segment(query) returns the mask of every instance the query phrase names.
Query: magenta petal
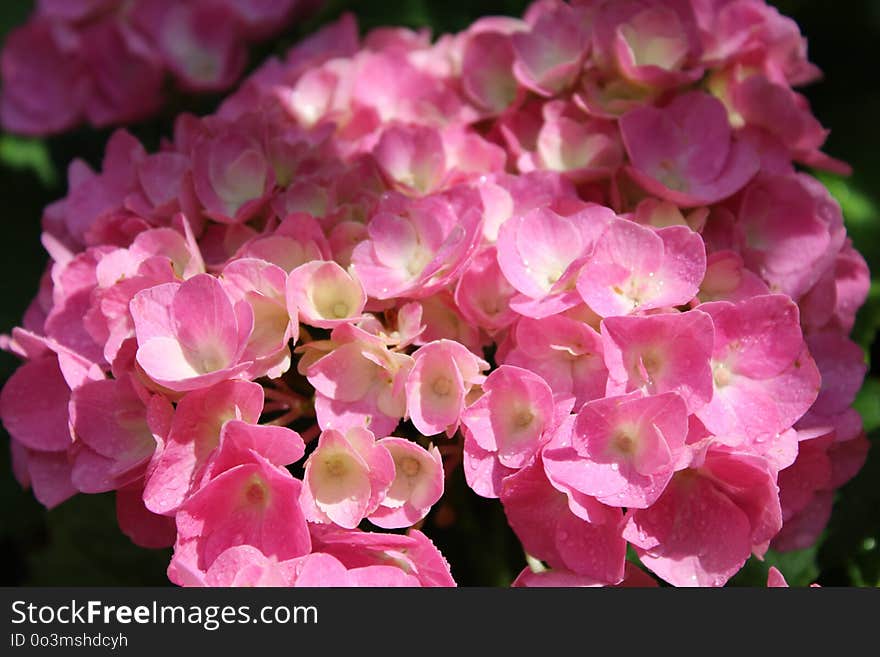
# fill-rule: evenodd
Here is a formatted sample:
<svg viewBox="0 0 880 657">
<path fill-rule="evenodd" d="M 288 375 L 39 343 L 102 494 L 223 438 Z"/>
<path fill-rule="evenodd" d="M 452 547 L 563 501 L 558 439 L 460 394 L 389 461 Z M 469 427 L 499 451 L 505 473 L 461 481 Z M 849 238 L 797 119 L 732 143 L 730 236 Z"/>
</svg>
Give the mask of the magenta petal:
<svg viewBox="0 0 880 657">
<path fill-rule="evenodd" d="M 68 409 L 70 390 L 59 369 L 57 360 L 53 355 L 24 363 L 17 369 L 5 384 L 0 395 L 0 415 L 6 428 L 15 439 L 30 449 L 53 452 L 66 449 L 72 442 L 69 426 Z"/>
</svg>

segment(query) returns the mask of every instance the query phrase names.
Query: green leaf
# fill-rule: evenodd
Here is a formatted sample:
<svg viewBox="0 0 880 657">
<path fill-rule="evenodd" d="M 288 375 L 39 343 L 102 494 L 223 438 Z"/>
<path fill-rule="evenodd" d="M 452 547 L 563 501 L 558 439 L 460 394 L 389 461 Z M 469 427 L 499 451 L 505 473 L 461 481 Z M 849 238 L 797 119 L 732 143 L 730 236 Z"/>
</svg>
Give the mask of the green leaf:
<svg viewBox="0 0 880 657">
<path fill-rule="evenodd" d="M 0 161 L 5 166 L 12 169 L 28 170 L 34 173 L 45 187 L 53 187 L 57 182 L 58 176 L 44 141 L 40 140 L 22 138 L 7 134 L 3 134 L 0 138 Z"/>
</svg>

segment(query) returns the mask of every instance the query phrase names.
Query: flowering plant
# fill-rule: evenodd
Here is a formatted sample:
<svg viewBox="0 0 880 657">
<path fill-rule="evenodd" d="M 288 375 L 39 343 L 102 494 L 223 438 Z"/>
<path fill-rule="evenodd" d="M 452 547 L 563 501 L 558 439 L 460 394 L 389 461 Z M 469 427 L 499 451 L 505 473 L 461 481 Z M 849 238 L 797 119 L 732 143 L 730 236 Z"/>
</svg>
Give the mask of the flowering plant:
<svg viewBox="0 0 880 657">
<path fill-rule="evenodd" d="M 432 42 L 429 33 L 384 27 L 359 38 L 353 17 L 345 16 L 255 72 L 210 117 L 179 116 L 171 138 L 152 154 L 124 130 L 111 137 L 100 172 L 74 161 L 67 195 L 43 214 L 43 243 L 52 258 L 35 301 L 2 346 L 26 359 L 0 394 L 0 414 L 11 436 L 15 474 L 49 508 L 76 494 L 115 491 L 120 528 L 139 546 L 175 546 L 167 576 L 179 585 L 453 585 L 449 564 L 420 528 L 458 467 L 475 495 L 498 500 L 530 560 L 514 585 L 647 585 L 657 578 L 674 585 L 723 585 L 754 554 L 809 546 L 828 521 L 833 491 L 859 471 L 869 446 L 852 403 L 866 370 L 861 349 L 847 337 L 870 285 L 867 266 L 846 235 L 839 207 L 818 181 L 795 168 L 796 164 L 847 172 L 847 165 L 820 152 L 826 133 L 794 87 L 817 77 L 797 25 L 759 0 L 538 0 L 521 18 L 491 17 Z"/>
</svg>

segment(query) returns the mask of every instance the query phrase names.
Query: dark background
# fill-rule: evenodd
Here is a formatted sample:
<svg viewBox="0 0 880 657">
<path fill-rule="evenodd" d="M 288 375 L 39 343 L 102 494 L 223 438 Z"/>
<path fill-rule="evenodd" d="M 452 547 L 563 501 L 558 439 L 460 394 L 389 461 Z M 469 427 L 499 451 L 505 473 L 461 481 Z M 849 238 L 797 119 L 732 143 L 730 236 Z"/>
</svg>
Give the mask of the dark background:
<svg viewBox="0 0 880 657">
<path fill-rule="evenodd" d="M 880 83 L 877 72 L 877 45 L 880 41 L 880 1 L 861 0 L 833 3 L 810 0 L 780 0 L 773 3 L 798 22 L 809 41 L 810 59 L 824 71 L 825 79 L 803 90 L 821 122 L 832 129 L 825 151 L 852 164 L 856 173 L 850 178 L 819 176 L 842 204 L 849 233 L 873 270 L 871 296 L 859 315 L 853 337 L 865 349 L 871 368 L 857 403 L 873 445 L 866 465 L 857 477 L 838 492 L 830 524 L 814 548 L 786 554 L 769 553 L 764 564 L 752 558 L 730 585 L 765 585 L 768 564 L 779 567 L 793 586 L 817 581 L 825 586 L 877 586 L 880 581 L 880 359 L 875 338 L 880 319 L 880 188 Z M 134 546 L 116 527 L 113 494 L 77 496 L 48 512 L 14 481 L 9 465 L 8 436 L 0 429 L 0 585 L 164 585 L 170 550 L 151 551 Z M 83 129 L 47 140 L 26 140 L 0 132 L 0 333 L 8 333 L 18 322 L 36 291 L 47 257 L 39 242 L 42 207 L 66 193 L 66 167 L 75 156 L 98 166 L 110 130 Z M 460 476 L 448 487 L 448 506 L 440 518 L 433 512 L 425 528 L 452 565 L 454 578 L 462 585 L 507 585 L 524 565 L 521 549 L 506 524 L 499 504 L 468 493 Z M 397 0 L 391 2 L 333 0 L 319 17 L 252 51 L 252 66 L 272 52 L 284 52 L 297 38 L 346 10 L 354 10 L 363 29 L 394 24 L 432 28 L 434 34 L 461 30 L 478 17 L 490 14 L 520 14 L 527 3 L 517 0 Z M 161 135 L 170 135 L 171 121 L 178 111 L 211 112 L 220 97 L 174 97 L 161 117 L 130 128 L 152 151 Z M 22 23 L 31 11 L 31 0 L 4 0 L 0 5 L 0 43 L 12 27 Z M 0 382 L 5 381 L 19 363 L 13 356 L 0 352 Z M 454 509 L 455 523 L 443 522 L 450 509 Z"/>
</svg>

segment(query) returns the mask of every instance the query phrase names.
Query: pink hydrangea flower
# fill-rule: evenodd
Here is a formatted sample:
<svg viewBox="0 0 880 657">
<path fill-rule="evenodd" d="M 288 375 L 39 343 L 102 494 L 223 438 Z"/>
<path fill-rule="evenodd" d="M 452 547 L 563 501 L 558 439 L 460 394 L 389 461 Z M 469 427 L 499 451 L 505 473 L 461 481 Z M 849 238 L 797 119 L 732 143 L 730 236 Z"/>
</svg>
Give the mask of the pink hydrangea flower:
<svg viewBox="0 0 880 657">
<path fill-rule="evenodd" d="M 625 0 L 621 2 L 604 2 L 596 13 L 593 37 L 596 58 L 602 68 L 613 70 L 633 84 L 659 88 L 682 86 L 692 83 L 701 77 L 704 69 L 700 65 L 701 45 L 698 38 L 696 21 L 689 2 L 672 1 Z"/>
<path fill-rule="evenodd" d="M 147 375 L 158 384 L 179 391 L 192 390 L 238 376 L 246 370 L 250 363 L 241 361 L 253 330 L 254 314 L 250 304 L 244 301 L 234 304 L 223 286 L 212 276 L 205 274 L 196 276 L 182 283 L 167 283 L 140 292 L 131 300 L 131 310 L 138 341 L 137 361 Z"/>
<path fill-rule="evenodd" d="M 685 207 L 704 205 L 725 199 L 741 189 L 758 171 L 759 163 L 754 151 L 744 142 L 734 139 L 723 105 L 717 100 L 699 91 L 677 97 L 665 108 L 640 107 L 627 112 L 619 121 L 622 138 L 631 162 L 627 170 L 637 183 L 651 193 Z"/>
<path fill-rule="evenodd" d="M 706 264 L 705 247 L 697 234 L 684 226 L 672 226 L 656 230 L 628 221 L 620 219 L 612 222 L 597 241 L 595 248 L 578 275 L 577 291 L 594 312 L 605 317 L 688 303 L 695 296 L 705 272 Z"/>
<path fill-rule="evenodd" d="M 474 103 L 486 112 L 499 113 L 511 105 L 519 94 L 517 81 L 513 73 L 513 66 L 515 55 L 511 35 L 519 25 L 511 20 L 510 33 L 488 29 L 478 31 L 472 26 L 473 34 L 468 37 L 462 51 L 462 83 L 465 92 Z"/>
<path fill-rule="evenodd" d="M 570 411 L 573 401 L 569 398 L 555 404 L 552 391 L 543 379 L 535 374 L 514 366 L 503 365 L 488 376 L 482 386 L 484 394 L 466 409 L 461 418 L 465 431 L 465 445 L 464 450 L 465 472 L 469 485 L 478 493 L 487 497 L 497 497 L 500 491 L 501 478 L 527 465 L 550 438 L 561 417 Z"/>
<path fill-rule="evenodd" d="M 149 394 L 128 376 L 123 378 L 87 382 L 72 392 L 69 411 L 72 432 L 77 443 L 74 449 L 71 477 L 74 485 L 83 492 L 94 493 L 119 489 L 141 478 L 156 448 L 156 441 L 150 430 L 148 419 Z"/>
<path fill-rule="evenodd" d="M 508 281 L 523 296 L 513 299 L 510 306 L 522 314 L 538 318 L 558 313 L 580 303 L 574 281 L 583 258 L 592 250 L 603 229 L 612 222 L 615 216 L 609 209 L 598 206 L 589 206 L 570 216 L 563 216 L 548 208 L 535 209 L 525 214 L 512 217 L 500 227 L 497 245 L 498 263 Z"/>
<path fill-rule="evenodd" d="M 711 361 L 714 389 L 711 401 L 696 411 L 696 415 L 712 433 L 745 441 L 771 439 L 790 427 L 814 402 L 819 390 L 819 373 L 813 360 L 806 348 L 798 322 L 797 306 L 784 295 L 765 295 L 752 298 L 735 305 L 729 302 L 714 302 L 700 305 L 700 309 L 711 316 L 716 329 Z M 739 411 L 744 407 L 751 409 L 747 414 Z"/>
<path fill-rule="evenodd" d="M 312 546 L 305 518 L 299 506 L 290 502 L 299 498 L 301 484 L 284 469 L 271 464 L 258 454 L 251 453 L 252 459 L 215 476 L 183 505 L 176 516 L 178 534 L 173 558 L 168 570 L 169 579 L 176 583 L 186 582 L 188 572 L 206 572 L 217 557 L 227 549 L 239 545 L 252 545 L 265 554 L 280 559 L 288 559 L 308 554 Z"/>
<path fill-rule="evenodd" d="M 459 215 L 449 202 L 437 196 L 431 196 L 409 202 L 399 197 L 389 197 L 381 204 L 367 225 L 368 239 L 356 246 L 352 255 L 353 270 L 370 296 L 381 299 L 403 296 L 414 298 L 424 297 L 442 288 L 461 270 L 474 250 L 481 226 L 481 214 L 473 209 Z"/>
<path fill-rule="evenodd" d="M 488 247 L 477 254 L 459 279 L 455 292 L 454 302 L 467 321 L 488 331 L 496 331 L 506 327 L 515 321 L 518 316 L 509 306 L 510 300 L 516 292 L 504 276 L 498 264 L 496 250 L 492 247 Z"/>
<path fill-rule="evenodd" d="M 244 222 L 251 218 L 259 208 L 273 184 L 273 171 L 270 167 L 261 144 L 242 130 L 227 129 L 220 135 L 205 136 L 195 144 L 192 154 L 194 187 L 198 198 L 215 220 L 223 222 Z"/>
<path fill-rule="evenodd" d="M 511 38 L 516 57 L 512 68 L 518 82 L 532 91 L 545 96 L 552 96 L 574 81 L 588 51 L 590 45 L 587 19 L 582 10 L 559 1 L 538 3 L 526 18 L 529 25 L 529 30 L 513 32 Z"/>
<path fill-rule="evenodd" d="M 395 463 L 388 449 L 377 441 L 370 431 L 360 428 L 353 428 L 344 433 L 332 429 L 322 432 L 317 448 L 306 461 L 303 490 L 300 501 L 307 518 L 313 522 L 333 523 L 345 528 L 354 529 L 362 519 L 375 511 L 386 495 L 395 479 Z"/>
<path fill-rule="evenodd" d="M 560 489 L 594 497 L 604 504 L 629 508 L 648 508 L 655 502 L 671 479 L 684 446 L 688 431 L 687 410 L 682 398 L 672 392 L 644 398 L 635 393 L 622 397 L 610 397 L 589 402 L 581 408 L 570 428 L 562 427 L 543 451 L 545 468 L 552 482 Z"/>
<path fill-rule="evenodd" d="M 387 449 L 394 461 L 395 475 L 390 487 L 376 510 L 369 515 L 368 519 L 374 524 L 383 528 L 409 527 L 422 520 L 441 497 L 444 491 L 444 475 L 442 459 L 439 450 L 433 445 L 428 451 L 416 443 L 402 438 L 388 437 L 377 442 Z"/>
<path fill-rule="evenodd" d="M 242 258 L 230 262 L 222 271 L 221 278 L 230 297 L 236 303 L 244 300 L 251 307 L 254 317 L 254 326 L 242 356 L 243 360 L 254 362 L 250 374 L 254 377 L 265 373 L 273 379 L 289 369 L 291 356 L 288 343 L 298 339 L 299 323 L 290 317 L 286 296 L 287 275 L 280 267 L 258 259 Z"/>
<path fill-rule="evenodd" d="M 322 429 L 334 429 L 342 431 L 354 427 L 366 427 L 378 435 L 389 435 L 406 412 L 405 381 L 414 361 L 411 356 L 389 350 L 383 340 L 351 325 L 345 324 L 333 330 L 329 346 L 330 352 L 305 366 L 304 372 L 316 391 L 315 406 L 318 422 Z"/>
<path fill-rule="evenodd" d="M 486 378 L 480 372 L 489 368 L 488 364 L 458 343 L 450 340 L 440 340 L 422 345 L 414 354 L 414 364 L 406 379 L 407 408 L 414 425 L 423 435 L 434 435 L 445 431 L 449 435 L 454 434 L 467 401 L 467 397 L 472 387 L 481 384 Z"/>
<path fill-rule="evenodd" d="M 614 174 L 623 162 L 623 150 L 616 125 L 610 121 L 588 118 L 573 106 L 551 101 L 543 107 L 543 123 L 537 135 L 535 152 L 522 154 L 517 162 L 520 171 L 526 172 L 537 169 L 559 171 L 576 183 L 590 182 L 603 179 Z"/>
<path fill-rule="evenodd" d="M 743 564 L 753 550 L 760 556 L 765 551 L 768 540 L 779 531 L 782 521 L 774 475 L 762 458 L 722 448 L 709 449 L 701 468 L 694 470 L 684 470 L 674 477 L 659 500 L 649 508 L 629 511 L 623 535 L 635 548 L 643 565 L 665 580 L 677 586 L 718 586 L 724 584 Z"/>
<path fill-rule="evenodd" d="M 505 364 L 512 365 L 534 372 L 544 378 L 557 397 L 574 396 L 576 408 L 588 401 L 605 396 L 608 371 L 604 361 L 604 348 L 599 334 L 587 324 L 575 318 L 562 315 L 554 315 L 543 319 L 522 318 L 515 326 L 515 346 L 505 355 Z"/>
<path fill-rule="evenodd" d="M 377 162 L 384 174 L 404 191 L 412 191 L 418 194 L 425 194 L 437 190 L 443 182 L 446 174 L 446 162 L 442 137 L 438 131 L 425 126 L 405 126 L 393 125 L 384 131 L 373 152 Z"/>
<path fill-rule="evenodd" d="M 301 265 L 292 271 L 287 278 L 286 293 L 288 308 L 291 317 L 296 317 L 298 313 L 304 323 L 321 328 L 333 328 L 343 323 L 357 321 L 366 304 L 366 296 L 360 282 L 333 261 L 312 262 Z"/>
<path fill-rule="evenodd" d="M 780 292 L 797 299 L 819 280 L 822 273 L 831 265 L 844 240 L 843 220 L 839 208 L 820 185 L 801 175 L 762 176 L 749 185 L 743 195 L 738 216 L 737 229 L 741 236 L 742 254 L 745 264 L 767 282 L 773 292 Z"/>
<path fill-rule="evenodd" d="M 226 421 L 236 419 L 255 424 L 263 408 L 263 392 L 255 383 L 244 381 L 228 381 L 187 393 L 182 397 L 173 412 L 169 404 L 154 403 L 151 429 L 161 440 L 161 445 L 151 463 L 146 479 L 144 498 L 147 508 L 155 513 L 172 514 L 189 495 L 196 491 L 203 478 L 205 469 L 220 441 L 221 429 Z"/>
<path fill-rule="evenodd" d="M 714 343 L 714 326 L 711 317 L 697 309 L 688 312 L 638 316 L 606 317 L 601 325 L 605 364 L 608 368 L 608 394 L 622 394 L 637 390 L 649 395 L 675 391 L 682 397 L 691 413 L 710 401 L 713 394 L 712 370 L 710 364 Z"/>
</svg>

